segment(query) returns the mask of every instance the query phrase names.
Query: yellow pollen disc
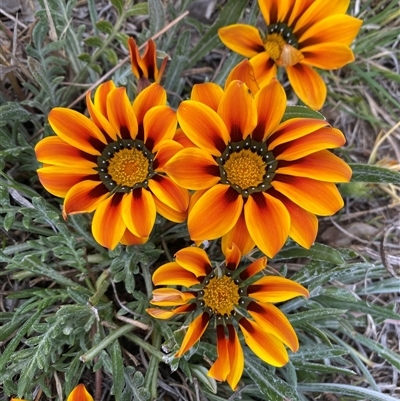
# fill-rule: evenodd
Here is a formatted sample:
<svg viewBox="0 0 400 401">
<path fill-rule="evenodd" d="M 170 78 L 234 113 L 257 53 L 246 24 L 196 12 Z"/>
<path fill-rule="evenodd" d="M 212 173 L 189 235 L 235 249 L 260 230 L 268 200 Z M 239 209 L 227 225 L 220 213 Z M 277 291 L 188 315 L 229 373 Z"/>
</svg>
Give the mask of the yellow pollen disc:
<svg viewBox="0 0 400 401">
<path fill-rule="evenodd" d="M 234 306 L 238 305 L 239 299 L 239 294 L 238 287 L 230 277 L 224 276 L 220 278 L 216 277 L 211 279 L 208 285 L 204 289 L 204 295 L 203 299 L 205 306 L 210 308 L 214 313 L 222 315 L 229 314 L 234 310 Z"/>
<path fill-rule="evenodd" d="M 266 171 L 266 164 L 258 154 L 254 153 L 248 149 L 243 149 L 238 152 L 232 153 L 226 162 L 224 168 L 227 174 L 227 178 L 232 185 L 238 185 L 243 191 L 251 187 L 256 187 L 263 182 L 263 178 Z"/>
<path fill-rule="evenodd" d="M 107 171 L 113 181 L 119 186 L 123 186 L 132 187 L 139 183 L 143 182 L 147 178 L 149 170 L 149 161 L 140 150 L 134 149 L 122 149 L 114 154 L 112 158 L 110 159 Z"/>
<path fill-rule="evenodd" d="M 266 51 L 269 55 L 271 59 L 275 60 L 275 61 L 280 59 L 283 49 L 286 43 L 286 42 L 280 34 L 276 33 L 272 33 L 267 36 L 265 43 L 264 41 L 264 47 Z"/>
</svg>

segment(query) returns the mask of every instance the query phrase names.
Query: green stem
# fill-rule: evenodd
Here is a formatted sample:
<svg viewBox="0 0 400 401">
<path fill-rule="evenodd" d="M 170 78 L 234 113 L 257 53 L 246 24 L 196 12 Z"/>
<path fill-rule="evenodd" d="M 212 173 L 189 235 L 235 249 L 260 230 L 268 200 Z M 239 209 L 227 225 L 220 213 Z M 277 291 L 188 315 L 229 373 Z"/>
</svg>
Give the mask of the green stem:
<svg viewBox="0 0 400 401">
<path fill-rule="evenodd" d="M 149 273 L 148 265 L 142 265 L 142 277 L 144 278 L 146 290 L 149 300 L 152 296 L 153 286 L 150 271 Z"/>
<path fill-rule="evenodd" d="M 139 346 L 144 350 L 149 353 L 160 361 L 163 360 L 164 354 L 152 345 L 145 341 L 139 337 L 131 333 L 125 333 L 122 335 L 134 343 Z"/>
<path fill-rule="evenodd" d="M 122 326 L 106 337 L 98 344 L 94 347 L 88 351 L 79 358 L 84 363 L 91 361 L 95 357 L 104 349 L 114 342 L 116 340 L 123 335 L 124 335 L 135 328 L 132 325 L 129 324 Z"/>
<path fill-rule="evenodd" d="M 153 354 L 150 359 L 149 365 L 147 371 L 145 379 L 145 388 L 148 389 L 151 395 L 151 399 L 157 399 L 157 378 L 159 367 L 160 360 Z M 161 335 L 159 331 L 155 329 L 152 334 L 153 346 L 157 349 L 159 349 L 161 345 Z"/>
</svg>

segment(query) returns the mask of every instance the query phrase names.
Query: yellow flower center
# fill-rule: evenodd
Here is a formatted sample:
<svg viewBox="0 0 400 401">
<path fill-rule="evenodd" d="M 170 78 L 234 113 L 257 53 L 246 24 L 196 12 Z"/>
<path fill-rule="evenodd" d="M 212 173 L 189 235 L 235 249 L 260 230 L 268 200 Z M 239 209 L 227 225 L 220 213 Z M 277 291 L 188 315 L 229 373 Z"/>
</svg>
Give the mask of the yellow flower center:
<svg viewBox="0 0 400 401">
<path fill-rule="evenodd" d="M 237 284 L 231 278 L 227 276 L 220 277 L 222 278 L 215 277 L 211 279 L 209 283 L 204 289 L 204 294 L 203 299 L 205 306 L 210 308 L 214 313 L 222 315 L 229 314 L 234 310 L 234 306 L 238 304 L 240 296 Z"/>
<path fill-rule="evenodd" d="M 282 35 L 278 33 L 272 33 L 267 35 L 267 37 L 264 43 L 264 47 L 266 51 L 269 55 L 271 59 L 275 61 L 280 59 L 284 47 L 286 43 L 285 39 L 283 39 Z"/>
<path fill-rule="evenodd" d="M 107 170 L 113 181 L 119 186 L 132 187 L 146 180 L 149 172 L 149 160 L 144 156 L 143 152 L 137 149 L 125 149 L 127 148 L 117 151 L 110 160 Z"/>
<path fill-rule="evenodd" d="M 248 149 L 243 149 L 238 152 L 232 153 L 224 165 L 224 168 L 227 175 L 227 178 L 232 185 L 237 185 L 243 190 L 247 189 L 251 187 L 256 187 L 263 182 L 263 178 L 266 171 L 266 165 L 261 156 L 256 153 L 254 153 Z"/>
</svg>

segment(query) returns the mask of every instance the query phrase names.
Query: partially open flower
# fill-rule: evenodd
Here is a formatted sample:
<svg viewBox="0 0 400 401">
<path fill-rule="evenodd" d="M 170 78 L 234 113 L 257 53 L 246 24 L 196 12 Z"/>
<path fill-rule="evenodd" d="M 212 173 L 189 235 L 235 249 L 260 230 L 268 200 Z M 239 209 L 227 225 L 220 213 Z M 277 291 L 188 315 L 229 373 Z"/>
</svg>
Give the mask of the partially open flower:
<svg viewBox="0 0 400 401">
<path fill-rule="evenodd" d="M 138 84 L 138 93 L 153 82 L 160 83 L 166 67 L 168 59 L 166 56 L 162 61 L 160 68 L 158 68 L 157 63 L 156 45 L 152 39 L 149 39 L 146 43 L 142 56 L 140 55 L 139 50 L 134 39 L 129 37 L 128 43 L 130 55 L 132 72 L 139 81 Z"/>
<path fill-rule="evenodd" d="M 361 26 L 362 21 L 345 14 L 351 0 L 338 1 L 320 0 L 258 0 L 259 6 L 267 26 L 267 32 L 262 37 L 256 27 L 243 24 L 237 24 L 220 28 L 218 33 L 221 40 L 228 48 L 250 59 L 255 71 L 255 75 L 260 86 L 266 85 L 271 79 L 277 75 L 277 67 L 285 67 L 292 89 L 302 101 L 311 108 L 319 109 L 323 106 L 326 96 L 327 89 L 323 80 L 314 68 L 326 70 L 337 69 L 354 60 L 354 56 L 350 46 Z"/>
<path fill-rule="evenodd" d="M 37 172 L 43 186 L 55 196 L 64 197 L 63 215 L 94 211 L 92 226 L 92 233 L 97 242 L 112 250 L 120 241 L 124 244 L 138 244 L 146 242 L 154 225 L 157 212 L 169 220 L 176 222 L 182 222 L 186 219 L 190 193 L 173 182 L 164 172 L 164 164 L 183 146 L 172 140 L 176 130 L 176 114 L 166 103 L 166 91 L 156 82 L 138 94 L 132 105 L 124 88 L 116 88 L 111 81 L 100 86 L 97 90 L 93 102 L 88 94 L 87 104 L 91 119 L 76 111 L 65 108 L 53 108 L 49 115 L 49 124 L 58 136 L 44 138 L 37 144 L 35 149 L 38 160 L 44 164 Z"/>
<path fill-rule="evenodd" d="M 174 262 L 167 263 L 157 269 L 153 275 L 153 283 L 157 286 L 183 286 L 188 288 L 182 291 L 169 287 L 154 289 L 151 304 L 168 309 L 150 308 L 146 311 L 152 316 L 159 319 L 167 319 L 183 313 L 192 312 L 194 318 L 187 331 L 176 357 L 180 357 L 200 340 L 207 327 L 215 327 L 216 332 L 218 357 L 208 373 L 212 377 L 221 381 L 227 381 L 234 390 L 242 375 L 244 364 L 244 356 L 237 332 L 240 327 L 246 343 L 259 358 L 271 365 L 279 367 L 285 365 L 289 360 L 285 345 L 295 352 L 299 346 L 297 336 L 287 317 L 273 303 L 283 302 L 298 296 L 308 297 L 309 293 L 303 286 L 286 278 L 274 276 L 255 276 L 266 267 L 267 258 L 261 258 L 248 265 L 240 266 L 241 254 L 239 248 L 233 243 L 226 251 L 226 260 L 224 264 L 213 268 L 207 254 L 203 249 L 192 247 L 182 249 L 176 253 Z"/>
<path fill-rule="evenodd" d="M 67 399 L 67 401 L 93 401 L 93 398 L 88 392 L 83 384 L 80 384 L 74 388 L 69 395 Z"/>
</svg>

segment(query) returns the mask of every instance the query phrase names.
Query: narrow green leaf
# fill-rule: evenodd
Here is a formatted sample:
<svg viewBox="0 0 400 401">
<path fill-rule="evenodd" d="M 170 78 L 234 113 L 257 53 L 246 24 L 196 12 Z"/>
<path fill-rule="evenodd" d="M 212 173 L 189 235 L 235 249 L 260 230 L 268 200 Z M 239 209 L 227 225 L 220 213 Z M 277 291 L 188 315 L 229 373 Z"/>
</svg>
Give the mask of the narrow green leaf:
<svg viewBox="0 0 400 401">
<path fill-rule="evenodd" d="M 356 386 L 342 384 L 324 383 L 302 383 L 298 385 L 297 389 L 302 392 L 314 392 L 319 394 L 324 393 L 331 393 L 353 397 L 359 400 L 378 401 L 398 401 L 397 399 L 386 394 L 380 393 L 376 391 Z"/>
<path fill-rule="evenodd" d="M 199 380 L 199 381 L 203 383 L 208 390 L 215 394 L 217 393 L 217 384 L 215 380 L 206 373 L 208 373 L 208 369 L 207 368 L 203 366 L 198 364 L 199 365 L 190 364 L 190 368 L 194 376 L 196 376 Z"/>
<path fill-rule="evenodd" d="M 123 13 L 124 3 L 124 1 L 122 0 L 111 0 L 111 2 L 113 5 L 117 10 L 120 15 Z"/>
<path fill-rule="evenodd" d="M 2 354 L 0 358 L 0 371 L 9 360 L 11 356 L 18 346 L 21 340 L 31 328 L 40 315 L 43 309 L 39 309 L 22 325 L 13 338 L 9 343 L 6 348 Z"/>
<path fill-rule="evenodd" d="M 305 106 L 287 106 L 286 110 L 282 119 L 282 122 L 293 118 L 313 118 L 322 120 L 326 120 L 324 116 L 320 113 Z"/>
<path fill-rule="evenodd" d="M 299 360 L 295 361 L 294 360 L 292 361 L 294 365 L 298 370 L 312 372 L 317 372 L 322 374 L 327 373 L 332 373 L 349 375 L 353 375 L 356 373 L 355 372 L 349 369 L 339 367 L 330 365 L 326 365 L 317 363 L 307 362 Z"/>
<path fill-rule="evenodd" d="M 103 43 L 103 41 L 100 37 L 96 36 L 92 36 L 87 38 L 83 41 L 88 45 L 94 47 L 102 47 Z"/>
<path fill-rule="evenodd" d="M 195 48 L 190 54 L 187 62 L 185 68 L 193 67 L 194 63 L 209 53 L 221 44 L 217 34 L 219 28 L 237 22 L 240 17 L 243 10 L 247 3 L 247 0 L 228 1 L 219 13 L 219 16 L 208 32 L 204 35 Z"/>
<path fill-rule="evenodd" d="M 126 18 L 136 15 L 144 15 L 149 14 L 149 7 L 147 2 L 143 2 L 145 3 L 140 3 L 136 4 L 128 10 L 125 13 Z"/>
<path fill-rule="evenodd" d="M 124 375 L 124 366 L 120 346 L 118 340 L 113 342 L 111 349 L 111 353 L 110 351 L 111 356 L 112 368 L 113 381 L 114 395 L 116 401 L 121 401 L 122 397 L 122 392 L 125 384 Z"/>
<path fill-rule="evenodd" d="M 287 399 L 294 401 L 301 401 L 295 388 L 284 381 L 272 373 L 252 358 L 246 359 L 245 370 L 248 375 L 254 382 L 267 401 L 281 401 Z"/>
<path fill-rule="evenodd" d="M 290 359 L 293 363 L 299 360 L 305 361 L 314 360 L 321 360 L 327 358 L 333 358 L 349 353 L 346 349 L 339 346 L 330 346 L 322 344 L 313 344 L 311 345 L 307 345 L 301 346 L 299 350 L 295 353 L 290 353 Z"/>
<path fill-rule="evenodd" d="M 294 244 L 287 246 L 282 250 L 274 258 L 274 260 L 287 259 L 304 257 L 308 257 L 314 260 L 317 260 L 325 262 L 330 262 L 336 264 L 341 264 L 345 262 L 341 254 L 335 249 L 323 244 L 315 243 L 310 249 L 306 249 Z"/>
<path fill-rule="evenodd" d="M 372 165 L 353 163 L 348 163 L 352 169 L 353 173 L 351 180 L 353 182 L 359 182 L 382 183 L 391 183 L 395 185 L 400 185 L 400 172 L 398 172 L 381 167 Z"/>
<path fill-rule="evenodd" d="M 150 27 L 150 34 L 153 35 L 162 29 L 165 25 L 166 17 L 164 8 L 163 4 L 161 0 L 148 0 L 148 8 Z"/>
<path fill-rule="evenodd" d="M 347 311 L 343 309 L 327 308 L 322 308 L 318 309 L 301 312 L 295 314 L 287 315 L 292 325 L 297 326 L 313 321 L 324 319 L 330 317 L 341 316 Z"/>
<path fill-rule="evenodd" d="M 101 20 L 96 23 L 96 27 L 102 32 L 106 34 L 110 34 L 113 32 L 114 28 L 114 27 L 110 22 L 105 20 Z"/>
<path fill-rule="evenodd" d="M 21 122 L 25 122 L 29 120 L 32 114 L 29 112 L 18 103 L 16 102 L 8 102 L 0 105 L 0 126 L 4 126 L 8 123 L 12 123 L 12 125 Z"/>
<path fill-rule="evenodd" d="M 28 57 L 28 65 L 29 69 L 32 74 L 32 75 L 41 88 L 49 95 L 53 102 L 54 104 L 54 95 L 53 90 L 50 84 L 49 84 L 47 76 L 43 66 L 42 66 L 40 62 L 35 59 L 31 57 Z"/>
</svg>

